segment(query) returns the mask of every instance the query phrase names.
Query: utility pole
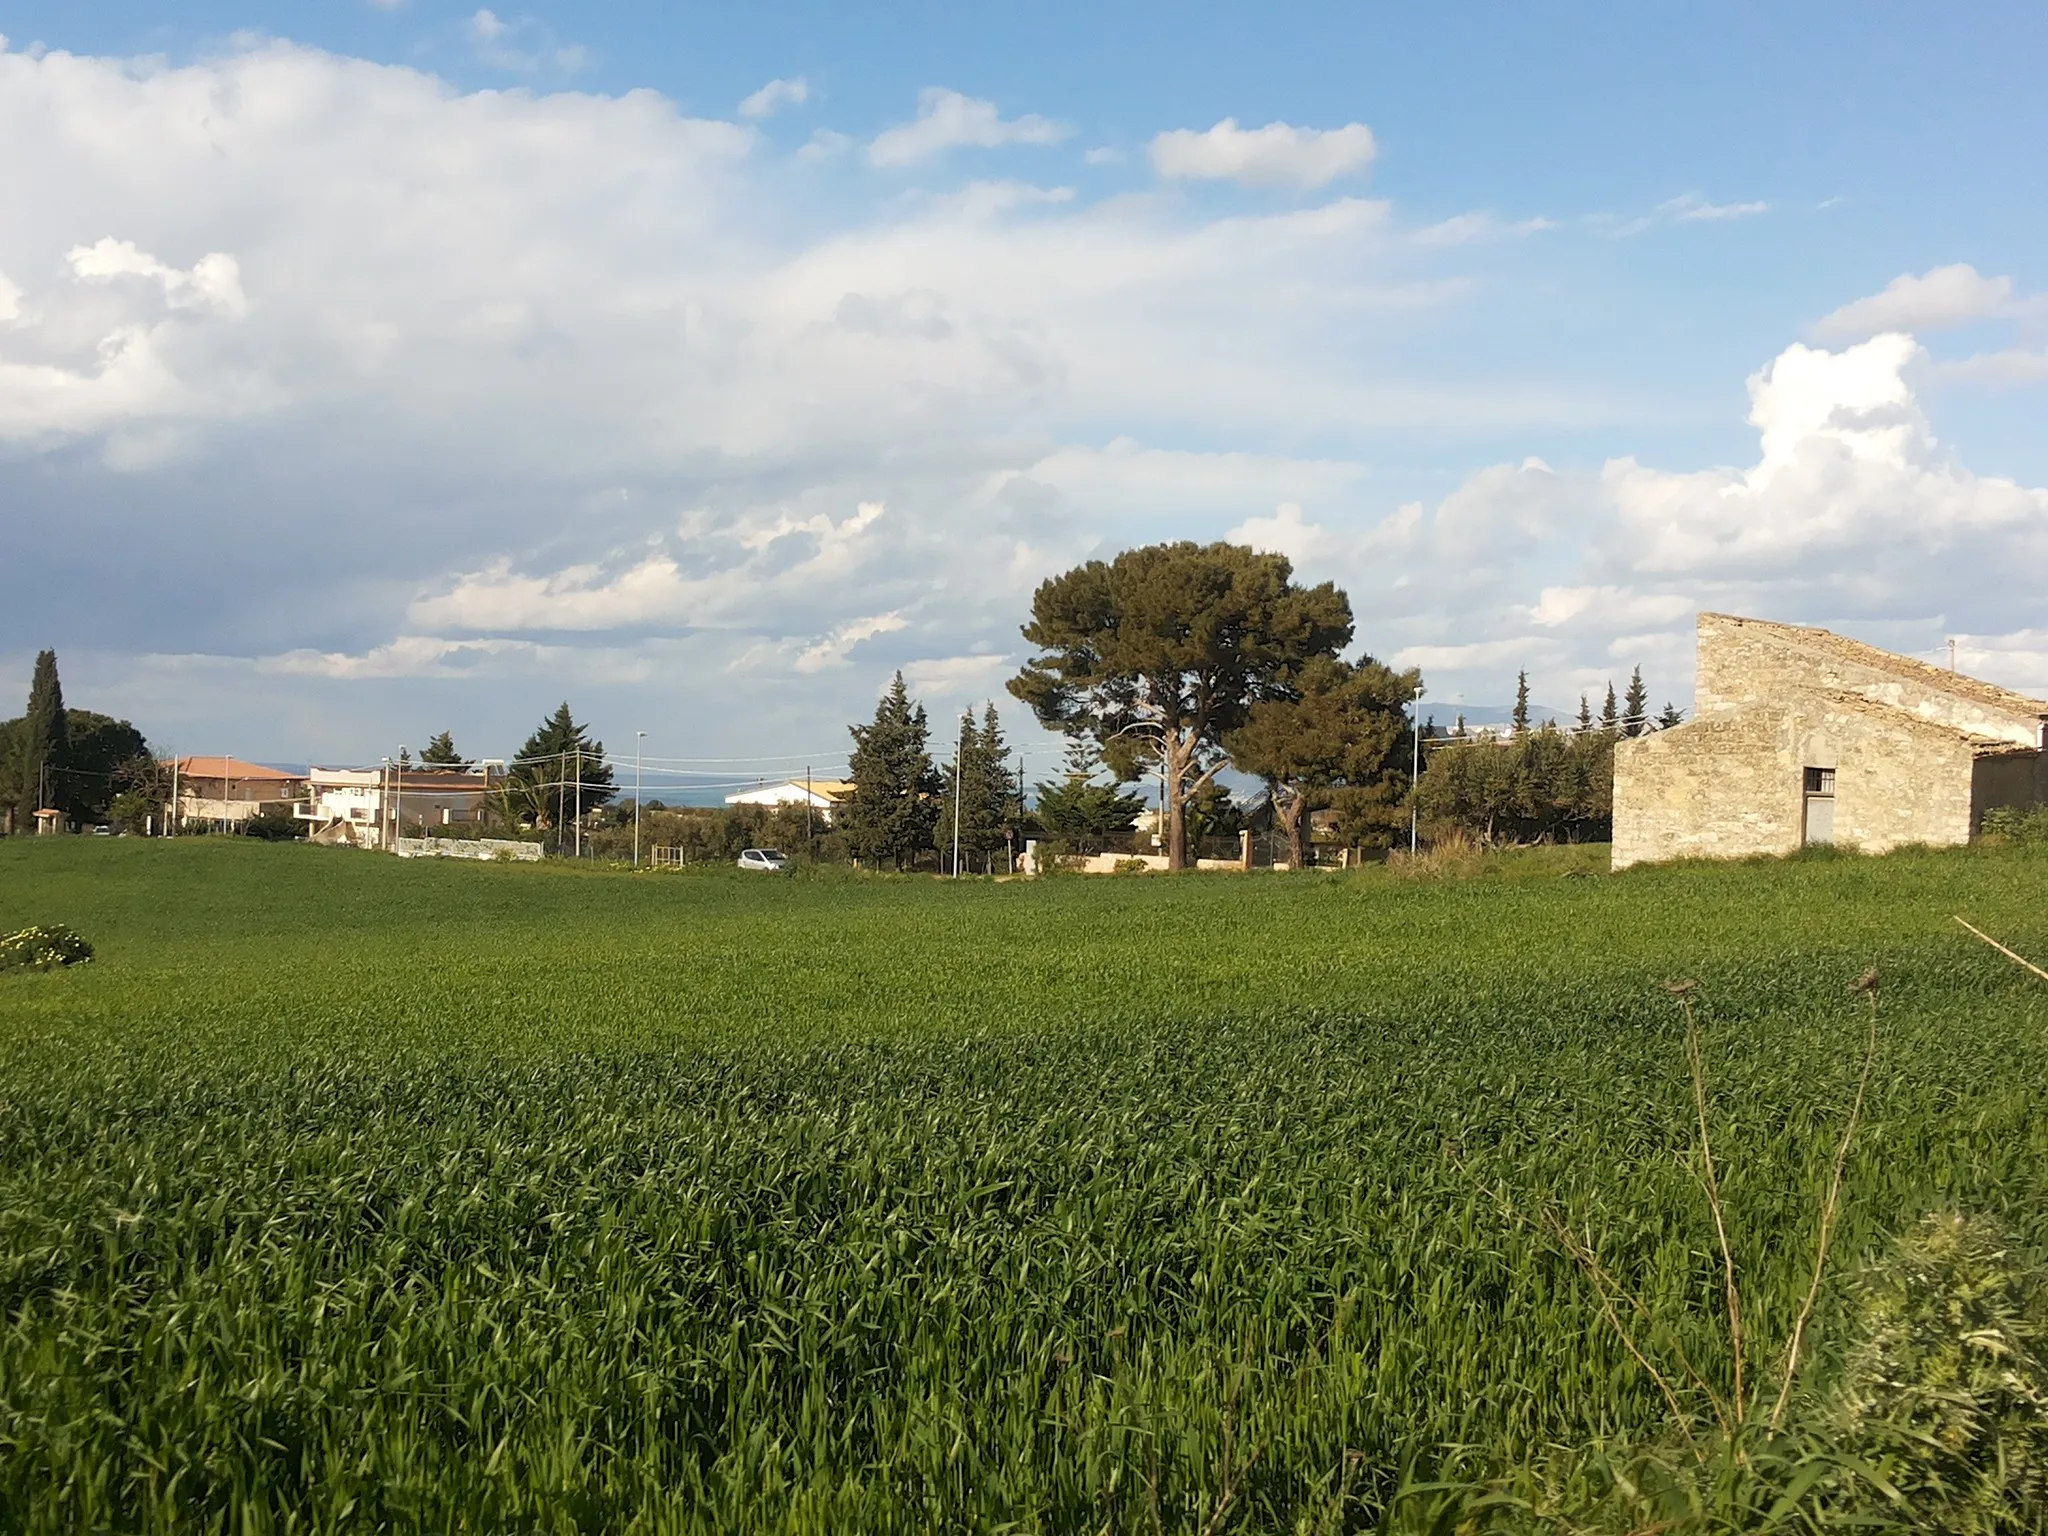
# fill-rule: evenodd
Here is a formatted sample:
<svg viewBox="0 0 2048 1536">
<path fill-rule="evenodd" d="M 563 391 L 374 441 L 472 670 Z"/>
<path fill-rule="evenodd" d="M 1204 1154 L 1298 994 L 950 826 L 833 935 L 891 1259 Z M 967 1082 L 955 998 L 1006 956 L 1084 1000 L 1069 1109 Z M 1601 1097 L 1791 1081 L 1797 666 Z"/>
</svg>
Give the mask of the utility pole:
<svg viewBox="0 0 2048 1536">
<path fill-rule="evenodd" d="M 1411 704 L 1413 753 L 1411 776 L 1411 857 L 1416 853 L 1418 846 L 1419 818 L 1419 791 L 1421 723 L 1419 701 L 1427 689 L 1418 684 Z"/>
<path fill-rule="evenodd" d="M 646 731 L 636 731 L 634 836 L 633 847 L 633 868 L 637 870 L 640 861 L 641 821 L 642 747 Z"/>
<path fill-rule="evenodd" d="M 165 831 L 166 836 L 174 835 L 179 793 L 179 760 L 174 750 L 172 761 L 171 792 L 170 804 L 167 808 Z"/>
<path fill-rule="evenodd" d="M 581 856 L 582 830 L 582 804 L 581 753 L 580 744 L 575 749 L 575 770 L 576 774 L 575 795 L 575 807 L 576 821 L 574 839 L 574 856 L 580 860 Z"/>
<path fill-rule="evenodd" d="M 806 844 L 807 861 L 815 865 L 814 802 L 814 794 L 811 766 L 807 763 L 805 768 Z"/>
<path fill-rule="evenodd" d="M 960 740 L 956 747 L 954 798 L 954 817 L 952 861 L 953 865 L 952 874 L 957 879 L 960 873 L 960 842 L 962 763 L 967 732 L 963 729 Z"/>
<path fill-rule="evenodd" d="M 408 748 L 401 743 L 399 756 L 394 766 L 393 852 L 397 852 L 402 820 L 402 769 L 409 756 Z"/>
<path fill-rule="evenodd" d="M 388 843 L 391 836 L 389 828 L 391 820 L 390 811 L 389 784 L 391 765 L 391 759 L 387 756 L 381 759 L 380 773 L 379 818 L 384 824 L 381 833 L 380 842 Z M 389 844 L 395 849 L 396 844 Z"/>
</svg>

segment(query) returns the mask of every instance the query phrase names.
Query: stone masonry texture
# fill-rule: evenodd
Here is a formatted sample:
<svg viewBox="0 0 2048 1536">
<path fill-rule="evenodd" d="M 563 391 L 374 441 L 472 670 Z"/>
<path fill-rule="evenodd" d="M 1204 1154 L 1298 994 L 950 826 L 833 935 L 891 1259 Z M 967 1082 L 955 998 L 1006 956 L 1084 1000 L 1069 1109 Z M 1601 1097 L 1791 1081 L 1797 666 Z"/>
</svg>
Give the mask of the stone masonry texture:
<svg viewBox="0 0 2048 1536">
<path fill-rule="evenodd" d="M 1968 841 L 1992 806 L 2048 803 L 2048 703 L 1816 629 L 1703 613 L 1698 620 L 1699 663 L 1695 715 L 1690 723 L 1616 744 L 1612 867 L 1687 857 L 1731 857 L 1789 853 L 1807 839 L 1807 770 L 1833 770 L 1832 840 L 1876 853 L 1910 843 L 1951 844 Z"/>
</svg>

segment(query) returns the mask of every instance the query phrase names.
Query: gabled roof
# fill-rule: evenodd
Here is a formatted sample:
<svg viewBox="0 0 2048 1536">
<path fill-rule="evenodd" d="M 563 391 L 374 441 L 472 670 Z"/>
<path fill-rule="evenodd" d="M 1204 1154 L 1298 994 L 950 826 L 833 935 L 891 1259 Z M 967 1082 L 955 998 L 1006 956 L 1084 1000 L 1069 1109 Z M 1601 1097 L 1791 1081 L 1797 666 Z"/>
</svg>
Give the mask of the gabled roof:
<svg viewBox="0 0 2048 1536">
<path fill-rule="evenodd" d="M 206 779 L 228 779 L 253 782 L 299 783 L 304 780 L 305 774 L 288 772 L 248 762 L 229 756 L 192 756 L 176 759 L 176 767 L 182 776 Z"/>
<path fill-rule="evenodd" d="M 1914 658 L 1888 652 L 1817 627 L 1792 625 L 1728 614 L 1703 613 L 1701 619 L 1714 619 L 1760 632 L 1788 644 L 1973 701 L 1990 708 L 2017 715 L 2048 719 L 2048 702 Z"/>
</svg>

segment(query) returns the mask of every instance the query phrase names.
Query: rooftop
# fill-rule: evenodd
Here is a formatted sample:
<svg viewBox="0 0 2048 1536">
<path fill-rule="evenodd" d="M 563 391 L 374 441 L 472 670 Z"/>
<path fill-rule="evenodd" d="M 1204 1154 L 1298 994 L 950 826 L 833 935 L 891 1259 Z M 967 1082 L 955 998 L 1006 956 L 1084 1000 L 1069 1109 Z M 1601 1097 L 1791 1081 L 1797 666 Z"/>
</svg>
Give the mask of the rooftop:
<svg viewBox="0 0 2048 1536">
<path fill-rule="evenodd" d="M 1727 614 L 1703 613 L 1700 617 L 1762 632 L 1774 639 L 1900 679 L 1974 701 L 1986 707 L 2026 717 L 2048 719 L 2048 701 L 2035 698 L 1918 659 L 1888 652 L 1817 627 L 1793 625 Z"/>
<path fill-rule="evenodd" d="M 256 782 L 297 783 L 304 781 L 305 775 L 272 768 L 227 756 L 190 756 L 174 760 L 180 775 L 195 778 L 227 779 Z"/>
</svg>

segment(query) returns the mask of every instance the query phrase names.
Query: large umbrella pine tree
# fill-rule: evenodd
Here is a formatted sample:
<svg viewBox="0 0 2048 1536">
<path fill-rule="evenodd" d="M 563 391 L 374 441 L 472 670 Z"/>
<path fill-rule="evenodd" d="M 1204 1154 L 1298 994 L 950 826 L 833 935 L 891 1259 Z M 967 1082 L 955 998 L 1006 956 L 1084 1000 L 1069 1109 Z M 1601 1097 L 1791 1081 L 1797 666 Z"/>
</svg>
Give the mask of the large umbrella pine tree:
<svg viewBox="0 0 2048 1536">
<path fill-rule="evenodd" d="M 1023 636 L 1039 651 L 1008 685 L 1048 729 L 1095 738 L 1111 771 L 1125 781 L 1156 770 L 1163 781 L 1166 816 L 1164 835 L 1169 868 L 1188 867 L 1187 809 L 1225 766 L 1222 738 L 1244 724 L 1255 701 L 1287 693 L 1287 681 L 1314 657 L 1333 657 L 1350 641 L 1353 625 L 1348 598 L 1332 584 L 1298 587 L 1287 558 L 1225 543 L 1178 542 L 1125 551 L 1109 562 L 1091 561 L 1039 586 Z"/>
<path fill-rule="evenodd" d="M 1406 783 L 1409 770 L 1410 725 L 1405 710 L 1422 685 L 1419 671 L 1396 672 L 1367 657 L 1354 664 L 1318 655 L 1298 670 L 1281 695 L 1253 702 L 1244 725 L 1232 733 L 1224 744 L 1238 770 L 1267 781 L 1276 820 L 1289 841 L 1291 867 L 1299 870 L 1308 864 L 1312 812 L 1332 805 L 1339 789 L 1386 791 Z"/>
</svg>

